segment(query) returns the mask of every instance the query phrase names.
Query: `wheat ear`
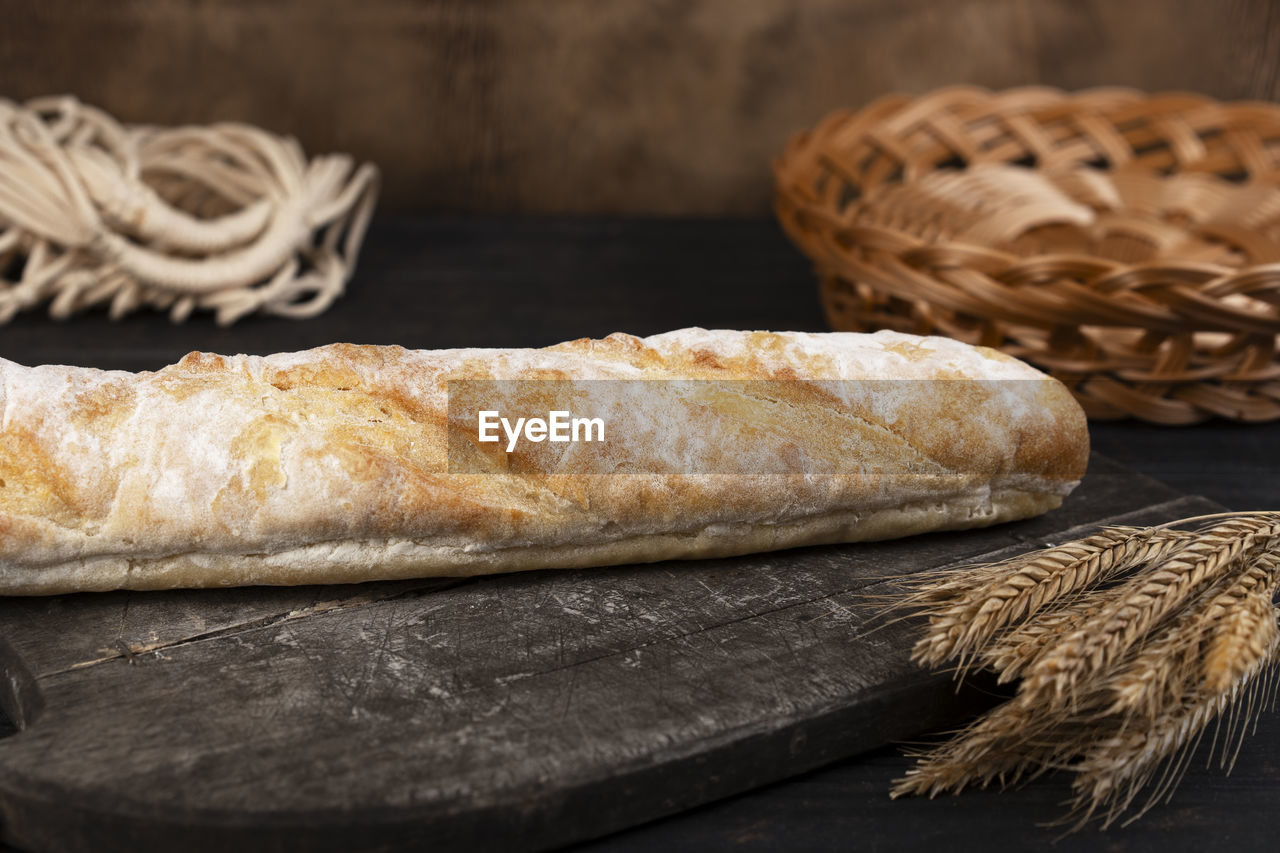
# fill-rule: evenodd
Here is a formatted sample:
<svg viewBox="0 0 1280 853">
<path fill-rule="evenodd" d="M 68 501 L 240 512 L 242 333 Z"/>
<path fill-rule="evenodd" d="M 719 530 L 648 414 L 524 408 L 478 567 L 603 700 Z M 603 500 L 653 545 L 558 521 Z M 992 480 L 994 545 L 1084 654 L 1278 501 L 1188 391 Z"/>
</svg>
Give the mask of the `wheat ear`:
<svg viewBox="0 0 1280 853">
<path fill-rule="evenodd" d="M 1269 684 L 1280 649 L 1280 626 L 1273 598 L 1280 583 L 1280 512 L 1216 515 L 1197 530 L 1111 528 L 1088 538 L 984 567 L 963 567 L 917 584 L 902 600 L 930 617 L 926 634 L 913 653 L 918 661 L 935 664 L 955 658 L 989 667 L 1005 681 L 1022 678 L 1015 695 L 936 748 L 919 754 L 916 766 L 894 785 L 893 796 L 958 791 L 969 785 L 1011 784 L 1057 768 L 1073 771 L 1077 825 L 1097 816 L 1109 825 L 1158 779 L 1143 811 L 1172 788 L 1201 734 L 1213 720 L 1227 713 L 1223 764 L 1237 748 L 1263 683 Z"/>
<path fill-rule="evenodd" d="M 1081 540 L 1012 559 L 980 571 L 953 575 L 934 587 L 926 583 L 920 591 L 923 598 L 936 597 L 946 598 L 946 604 L 930 614 L 931 629 L 915 648 L 912 658 L 932 667 L 954 658 L 966 658 L 1006 626 L 1032 615 L 1050 603 L 1086 587 L 1107 580 L 1174 547 L 1182 536 L 1149 529 L 1114 527 Z"/>
<path fill-rule="evenodd" d="M 1107 600 L 1109 594 L 1104 591 L 1090 590 L 1077 595 L 1072 599 L 1040 614 L 1034 619 L 1015 624 L 992 639 L 979 655 L 981 663 L 999 675 L 999 683 L 1007 683 L 1021 677 L 1027 668 L 1064 636 L 1070 633 L 1098 612 Z"/>
<path fill-rule="evenodd" d="M 1077 825 L 1082 825 L 1102 809 L 1104 826 L 1109 825 L 1133 802 L 1164 763 L 1177 757 L 1180 751 L 1188 747 L 1210 722 L 1228 706 L 1228 697 L 1219 695 L 1211 697 L 1195 697 L 1163 710 L 1159 715 L 1143 724 L 1128 727 L 1103 739 L 1089 750 L 1074 768 L 1077 775 L 1072 785 L 1076 795 L 1073 811 L 1078 817 Z M 1150 803 L 1160 795 L 1157 791 Z"/>
<path fill-rule="evenodd" d="M 1175 550 L 1170 558 L 1119 587 L 1113 600 L 1030 666 L 1025 677 L 1024 691 L 1049 704 L 1074 702 L 1084 682 L 1090 677 L 1103 675 L 1162 619 L 1175 611 L 1205 585 L 1221 578 L 1236 564 L 1280 535 L 1280 519 L 1254 516 L 1227 520 L 1207 529 Z"/>
<path fill-rule="evenodd" d="M 1223 693 L 1234 684 L 1247 678 L 1266 661 L 1280 634 L 1273 602 L 1277 581 L 1278 560 L 1269 554 L 1254 564 L 1238 586 L 1215 599 L 1210 619 L 1215 626 L 1209 638 L 1204 657 L 1203 673 L 1206 689 Z"/>
</svg>

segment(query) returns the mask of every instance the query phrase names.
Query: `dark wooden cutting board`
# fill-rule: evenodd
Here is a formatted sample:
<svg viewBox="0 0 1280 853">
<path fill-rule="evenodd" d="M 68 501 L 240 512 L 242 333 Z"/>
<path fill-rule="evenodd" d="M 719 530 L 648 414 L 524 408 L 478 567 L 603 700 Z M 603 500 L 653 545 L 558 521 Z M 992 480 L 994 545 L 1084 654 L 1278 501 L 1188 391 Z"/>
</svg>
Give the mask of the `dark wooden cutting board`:
<svg viewBox="0 0 1280 853">
<path fill-rule="evenodd" d="M 19 731 L 0 741 L 0 811 L 7 840 L 29 850 L 130 851 L 475 849 L 536 850 L 598 835 L 767 783 L 943 724 L 988 699 L 914 667 L 907 659 L 915 625 L 872 619 L 883 578 L 1026 549 L 1073 536 L 1098 523 L 1152 523 L 1217 509 L 1095 456 L 1087 480 L 1061 509 L 1040 518 L 990 529 L 866 545 L 812 548 L 715 561 L 338 587 L 99 594 L 0 600 L 0 701 Z"/>
</svg>

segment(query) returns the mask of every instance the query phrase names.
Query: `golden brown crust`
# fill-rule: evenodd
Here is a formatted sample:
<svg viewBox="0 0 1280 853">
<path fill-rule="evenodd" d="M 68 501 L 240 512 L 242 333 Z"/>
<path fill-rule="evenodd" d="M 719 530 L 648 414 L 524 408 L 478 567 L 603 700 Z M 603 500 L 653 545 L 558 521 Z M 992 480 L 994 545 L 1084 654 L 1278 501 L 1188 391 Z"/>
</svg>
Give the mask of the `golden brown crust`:
<svg viewBox="0 0 1280 853">
<path fill-rule="evenodd" d="M 1083 414 L 1062 386 L 1005 355 L 948 341 L 882 333 L 876 335 L 715 332 L 691 329 L 643 339 L 622 335 L 573 341 L 543 350 L 414 351 L 343 344 L 265 358 L 194 353 L 158 373 L 131 374 L 62 367 L 24 368 L 0 361 L 4 397 L 0 449 L 0 593 L 45 593 L 87 589 L 352 581 L 431 574 L 458 574 L 700 556 L 984 524 L 1034 514 L 1055 506 L 1083 473 L 1089 447 Z M 761 400 L 728 383 L 715 394 L 719 413 L 750 424 L 752 440 L 723 451 L 758 459 L 768 474 L 729 476 L 661 472 L 585 477 L 567 473 L 551 445 L 526 445 L 512 454 L 487 444 L 475 456 L 489 473 L 449 473 L 446 381 L 461 379 L 787 379 L 769 392 L 796 414 L 762 416 Z M 893 400 L 850 400 L 847 392 L 816 380 L 907 378 Z M 813 475 L 808 466 L 855 457 L 898 471 L 894 476 Z M 1009 380 L 997 414 L 975 417 L 981 384 L 932 379 Z M 653 415 L 639 410 L 611 428 L 628 435 L 652 427 Z"/>
<path fill-rule="evenodd" d="M 154 558 L 111 556 L 72 561 L 32 573 L 4 592 L 13 595 L 44 595 L 76 590 L 203 588 L 270 583 L 278 585 L 356 582 L 376 577 L 383 580 L 492 574 L 547 568 L 580 568 L 672 559 L 704 559 L 799 546 L 877 540 L 938 530 L 985 526 L 1002 521 L 1033 516 L 1054 508 L 1062 500 L 1053 494 L 999 491 L 980 503 L 959 502 L 910 504 L 867 512 L 843 510 L 778 524 L 722 524 L 695 531 L 660 532 L 588 544 L 536 544 L 486 550 L 469 550 L 401 540 L 322 542 L 269 554 L 193 553 Z"/>
</svg>

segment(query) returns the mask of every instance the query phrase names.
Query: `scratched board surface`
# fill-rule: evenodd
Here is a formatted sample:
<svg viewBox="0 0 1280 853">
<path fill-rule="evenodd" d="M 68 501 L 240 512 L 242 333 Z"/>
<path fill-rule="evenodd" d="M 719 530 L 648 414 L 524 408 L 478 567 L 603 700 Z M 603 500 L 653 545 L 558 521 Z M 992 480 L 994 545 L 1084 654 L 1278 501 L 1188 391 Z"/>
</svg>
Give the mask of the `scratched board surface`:
<svg viewBox="0 0 1280 853">
<path fill-rule="evenodd" d="M 19 731 L 0 741 L 0 813 L 8 842 L 31 850 L 395 850 L 544 849 L 602 834 L 753 787 L 949 722 L 980 700 L 908 662 L 915 625 L 873 619 L 883 578 L 1023 550 L 1104 521 L 1157 522 L 1213 509 L 1095 456 L 1087 480 L 1061 509 L 1040 518 L 984 530 L 865 545 L 811 548 L 731 559 L 479 578 L 327 587 L 103 594 L 0 600 L 0 700 Z"/>
</svg>

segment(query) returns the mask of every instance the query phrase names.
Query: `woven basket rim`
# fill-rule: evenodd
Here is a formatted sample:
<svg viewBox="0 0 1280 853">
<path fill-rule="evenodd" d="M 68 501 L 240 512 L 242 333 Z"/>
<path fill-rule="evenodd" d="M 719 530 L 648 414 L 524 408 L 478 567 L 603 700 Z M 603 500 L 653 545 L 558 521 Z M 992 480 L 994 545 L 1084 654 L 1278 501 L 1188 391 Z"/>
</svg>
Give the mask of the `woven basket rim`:
<svg viewBox="0 0 1280 853">
<path fill-rule="evenodd" d="M 1192 423 L 1214 416 L 1251 421 L 1280 419 L 1280 368 L 1275 339 L 1280 333 L 1280 105 L 1253 101 L 1223 102 L 1191 92 L 1144 93 L 1133 88 L 1109 87 L 1072 92 L 1042 86 L 998 91 L 959 85 L 921 95 L 889 94 L 858 110 L 839 110 L 794 136 L 774 162 L 777 212 L 785 231 L 819 268 L 828 318 L 836 328 L 884 327 L 943 334 L 1002 347 L 1065 380 L 1093 418 L 1134 416 L 1158 423 Z M 1101 234 L 1102 246 L 1154 240 L 1155 254 L 1127 262 L 1092 245 L 1028 251 L 1028 246 L 1049 233 L 1080 242 L 1082 234 Z M 1048 227 L 1026 227 L 1043 207 Z M 1000 244 L 1001 226 L 1022 241 Z M 1196 220 L 1206 209 L 1223 222 Z"/>
</svg>

